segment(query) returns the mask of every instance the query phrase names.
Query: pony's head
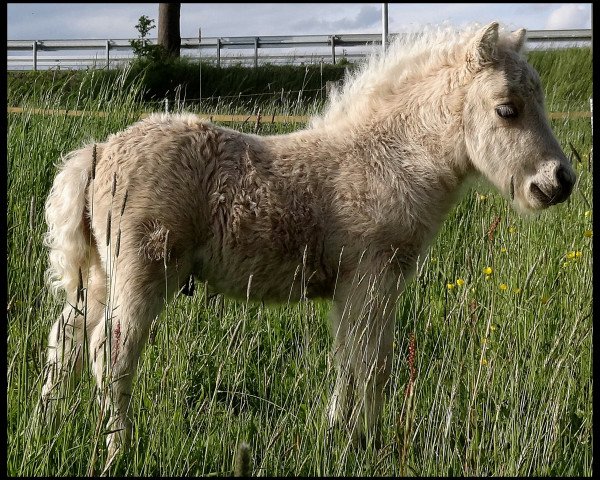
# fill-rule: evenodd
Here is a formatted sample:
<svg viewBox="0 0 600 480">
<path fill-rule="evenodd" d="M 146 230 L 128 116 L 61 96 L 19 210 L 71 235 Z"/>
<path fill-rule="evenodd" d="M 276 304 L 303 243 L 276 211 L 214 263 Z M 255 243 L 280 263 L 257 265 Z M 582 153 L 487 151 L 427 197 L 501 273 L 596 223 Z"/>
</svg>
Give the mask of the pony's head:
<svg viewBox="0 0 600 480">
<path fill-rule="evenodd" d="M 525 38 L 525 30 L 521 29 L 509 34 L 499 35 L 497 23 L 492 23 L 478 31 L 466 45 L 465 54 L 466 67 L 472 75 L 464 100 L 463 111 L 464 136 L 467 153 L 473 166 L 515 203 L 515 207 L 524 212 L 540 210 L 566 200 L 570 194 L 576 181 L 576 174 L 552 132 L 545 113 L 543 92 L 538 74 L 520 54 Z"/>
</svg>

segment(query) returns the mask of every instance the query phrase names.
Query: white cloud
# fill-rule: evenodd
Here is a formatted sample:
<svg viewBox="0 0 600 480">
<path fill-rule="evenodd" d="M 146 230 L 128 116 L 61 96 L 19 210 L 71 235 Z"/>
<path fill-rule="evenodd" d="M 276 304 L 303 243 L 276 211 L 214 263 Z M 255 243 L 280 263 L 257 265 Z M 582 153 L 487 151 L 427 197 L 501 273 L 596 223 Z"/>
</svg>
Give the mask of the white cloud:
<svg viewBox="0 0 600 480">
<path fill-rule="evenodd" d="M 564 4 L 552 11 L 552 12 L 547 20 L 545 27 L 547 29 L 568 29 L 591 28 L 591 5 L 587 4 Z"/>
<path fill-rule="evenodd" d="M 370 32 L 379 27 L 381 20 L 381 6 L 362 6 L 355 16 L 346 16 L 333 20 L 326 20 L 316 17 L 318 16 L 303 19 L 293 24 L 294 28 L 303 31 L 312 31 L 319 33 L 337 31 L 349 32 L 366 31 Z"/>
</svg>

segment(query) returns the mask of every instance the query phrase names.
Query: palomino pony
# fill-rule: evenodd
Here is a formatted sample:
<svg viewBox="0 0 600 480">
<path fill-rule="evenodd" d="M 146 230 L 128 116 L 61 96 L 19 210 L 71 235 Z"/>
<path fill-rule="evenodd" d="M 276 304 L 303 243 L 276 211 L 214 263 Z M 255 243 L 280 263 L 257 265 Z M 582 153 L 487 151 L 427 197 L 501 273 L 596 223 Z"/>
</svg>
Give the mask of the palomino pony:
<svg viewBox="0 0 600 480">
<path fill-rule="evenodd" d="M 396 300 L 468 177 L 481 173 L 522 212 L 537 211 L 566 200 L 577 178 L 547 122 L 539 76 L 520 54 L 526 31 L 504 32 L 493 24 L 461 33 L 438 30 L 394 42 L 385 54 L 371 58 L 334 96 L 323 114 L 313 119 L 307 128 L 290 134 L 260 137 L 212 125 L 193 115 L 154 115 L 97 144 L 91 144 L 66 156 L 45 204 L 49 229 L 44 241 L 50 250 L 49 284 L 53 292 L 66 292 L 66 306 L 51 330 L 42 405 L 49 405 L 55 388 L 72 372 L 81 368 L 85 338 L 97 384 L 108 388 L 102 400 L 110 412 L 108 441 L 110 459 L 128 442 L 133 428 L 128 414 L 134 373 L 151 325 L 168 298 L 179 292 L 191 274 L 207 283 L 215 290 L 234 297 L 276 302 L 304 298 L 333 298 L 331 319 L 337 377 L 329 409 L 330 420 L 348 426 L 355 441 L 377 430 L 384 388 L 390 374 Z"/>
</svg>

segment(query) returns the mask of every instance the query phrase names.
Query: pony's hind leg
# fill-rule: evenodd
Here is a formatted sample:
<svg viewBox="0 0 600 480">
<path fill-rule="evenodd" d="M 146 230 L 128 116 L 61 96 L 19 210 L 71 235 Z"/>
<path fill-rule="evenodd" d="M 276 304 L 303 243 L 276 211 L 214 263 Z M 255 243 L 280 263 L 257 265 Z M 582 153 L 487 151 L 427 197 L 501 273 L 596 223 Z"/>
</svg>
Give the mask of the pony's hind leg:
<svg viewBox="0 0 600 480">
<path fill-rule="evenodd" d="M 187 278 L 189 272 L 177 272 L 169 266 L 166 271 L 162 261 L 151 261 L 125 246 L 109 280 L 110 291 L 102 322 L 93 330 L 90 341 L 90 352 L 93 370 L 99 389 L 101 409 L 108 416 L 107 435 L 108 456 L 107 467 L 119 451 L 128 448 L 131 439 L 132 425 L 130 418 L 131 395 L 134 378 L 140 356 L 147 339 L 152 321 L 160 313 L 165 301 Z"/>
<path fill-rule="evenodd" d="M 42 406 L 44 413 L 52 410 L 53 401 L 62 396 L 61 388 L 72 373 L 78 374 L 81 370 L 83 338 L 83 312 L 77 307 L 67 303 L 59 317 L 52 326 L 48 339 L 48 347 L 44 375 L 45 380 L 42 389 Z"/>
<path fill-rule="evenodd" d="M 109 458 L 113 457 L 122 446 L 128 447 L 132 427 L 129 414 L 132 384 L 139 358 L 148 335 L 152 320 L 159 312 L 162 305 L 162 298 L 159 286 L 154 288 L 150 285 L 135 285 L 117 280 L 114 293 L 110 299 L 104 313 L 104 321 L 94 329 L 90 343 L 90 353 L 92 357 L 92 367 L 99 389 L 100 400 L 103 413 L 109 414 L 107 444 L 109 448 Z M 156 279 L 150 279 L 154 283 Z"/>
<path fill-rule="evenodd" d="M 97 267 L 92 267 L 89 278 L 85 285 L 80 298 L 72 302 L 67 301 L 66 305 L 51 329 L 48 339 L 47 361 L 45 365 L 44 376 L 45 380 L 42 389 L 41 404 L 44 414 L 52 411 L 53 401 L 61 397 L 61 388 L 71 379 L 75 379 L 82 371 L 85 340 L 99 322 L 101 318 L 105 294 L 104 277 L 97 269 Z"/>
</svg>

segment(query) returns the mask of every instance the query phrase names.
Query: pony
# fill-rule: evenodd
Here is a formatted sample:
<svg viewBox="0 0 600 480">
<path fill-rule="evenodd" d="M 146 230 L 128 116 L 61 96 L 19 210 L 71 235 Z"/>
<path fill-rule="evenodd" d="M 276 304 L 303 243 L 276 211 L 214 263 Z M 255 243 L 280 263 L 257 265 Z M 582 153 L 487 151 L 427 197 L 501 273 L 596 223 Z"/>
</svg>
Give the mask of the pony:
<svg viewBox="0 0 600 480">
<path fill-rule="evenodd" d="M 439 28 L 395 40 L 386 53 L 374 55 L 346 79 L 345 85 L 333 94 L 326 108 L 303 129 L 288 134 L 259 136 L 216 126 L 192 114 L 155 114 L 98 143 L 91 143 L 65 156 L 44 205 L 48 229 L 44 241 L 49 250 L 48 286 L 54 294 L 66 296 L 64 310 L 51 328 L 41 404 L 48 407 L 56 397 L 55 390 L 73 373 L 81 370 L 86 343 L 92 369 L 108 413 L 108 459 L 128 446 L 133 428 L 129 413 L 133 379 L 152 321 L 171 297 L 185 288 L 190 275 L 209 284 L 213 290 L 236 298 L 270 302 L 317 298 L 332 299 L 330 318 L 336 378 L 328 409 L 330 423 L 345 425 L 356 443 L 379 431 L 378 421 L 391 368 L 396 302 L 439 227 L 470 177 L 483 176 L 521 213 L 536 212 L 568 199 L 577 177 L 548 124 L 539 76 L 522 55 L 526 33 L 523 28 L 511 33 L 495 22 L 458 32 Z"/>
</svg>

